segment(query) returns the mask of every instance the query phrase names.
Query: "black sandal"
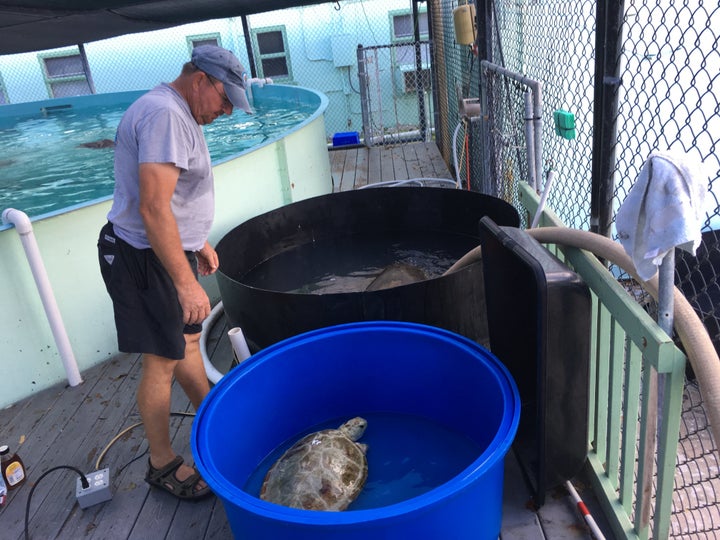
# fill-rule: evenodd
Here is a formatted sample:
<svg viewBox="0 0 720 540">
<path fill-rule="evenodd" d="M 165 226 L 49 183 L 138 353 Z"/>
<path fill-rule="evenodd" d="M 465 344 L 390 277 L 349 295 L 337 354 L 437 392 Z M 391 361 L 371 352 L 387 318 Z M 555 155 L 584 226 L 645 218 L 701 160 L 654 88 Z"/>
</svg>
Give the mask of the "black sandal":
<svg viewBox="0 0 720 540">
<path fill-rule="evenodd" d="M 188 500 L 199 500 L 211 494 L 211 491 L 208 485 L 201 489 L 195 489 L 202 479 L 197 471 L 186 479 L 182 481 L 177 478 L 176 473 L 179 467 L 183 464 L 184 460 L 182 456 L 177 456 L 170 463 L 159 469 L 155 469 L 148 458 L 148 471 L 144 480 L 149 484 L 162 489 L 181 499 Z"/>
</svg>

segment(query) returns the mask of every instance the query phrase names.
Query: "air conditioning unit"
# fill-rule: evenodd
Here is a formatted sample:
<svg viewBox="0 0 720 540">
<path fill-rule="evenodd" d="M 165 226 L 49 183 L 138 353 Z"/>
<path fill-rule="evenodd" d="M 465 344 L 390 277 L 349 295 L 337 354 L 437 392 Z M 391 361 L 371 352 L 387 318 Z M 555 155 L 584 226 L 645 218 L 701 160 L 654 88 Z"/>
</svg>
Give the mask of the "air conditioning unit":
<svg viewBox="0 0 720 540">
<path fill-rule="evenodd" d="M 398 65 L 398 88 L 403 93 L 414 93 L 418 91 L 417 78 L 420 77 L 420 89 L 426 91 L 430 91 L 432 86 L 431 73 L 429 66 L 423 64 L 421 68 L 416 70 L 415 64 Z"/>
</svg>

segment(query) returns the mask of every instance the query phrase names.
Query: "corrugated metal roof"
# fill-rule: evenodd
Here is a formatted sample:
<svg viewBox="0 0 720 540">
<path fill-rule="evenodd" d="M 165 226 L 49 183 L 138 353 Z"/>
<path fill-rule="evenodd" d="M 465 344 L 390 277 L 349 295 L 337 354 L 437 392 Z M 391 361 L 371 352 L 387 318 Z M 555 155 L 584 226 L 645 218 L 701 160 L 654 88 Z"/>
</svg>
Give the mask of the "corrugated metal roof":
<svg viewBox="0 0 720 540">
<path fill-rule="evenodd" d="M 0 0 L 0 55 L 26 52 L 79 44 L 121 35 L 158 29 L 204 20 L 241 16 L 298 6 L 324 3 L 328 0 L 156 0 L 152 1 L 130 0 Z"/>
</svg>

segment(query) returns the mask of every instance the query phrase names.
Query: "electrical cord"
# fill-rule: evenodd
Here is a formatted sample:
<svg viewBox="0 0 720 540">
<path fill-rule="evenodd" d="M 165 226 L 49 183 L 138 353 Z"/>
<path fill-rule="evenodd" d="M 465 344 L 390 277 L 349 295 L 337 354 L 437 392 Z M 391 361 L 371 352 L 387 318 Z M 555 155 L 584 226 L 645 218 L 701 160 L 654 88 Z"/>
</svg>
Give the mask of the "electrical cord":
<svg viewBox="0 0 720 540">
<path fill-rule="evenodd" d="M 37 487 L 42 479 L 50 473 L 59 469 L 69 469 L 75 471 L 80 477 L 81 484 L 84 490 L 85 489 L 89 488 L 89 482 L 83 473 L 78 469 L 72 466 L 64 465 L 59 465 L 46 471 L 40 476 L 31 489 L 28 496 L 25 513 L 25 526 L 24 531 L 26 540 L 29 540 L 29 514 L 31 501 L 34 491 Z"/>
<path fill-rule="evenodd" d="M 104 448 L 99 455 L 95 465 L 95 470 L 100 470 L 100 467 L 102 460 L 112 446 L 121 438 L 126 434 L 143 424 L 143 422 L 137 422 L 119 432 Z M 181 412 L 171 412 L 170 416 L 195 416 L 195 413 Z M 144 455 L 145 454 L 141 454 L 123 466 L 118 472 L 122 471 L 129 465 Z"/>
</svg>

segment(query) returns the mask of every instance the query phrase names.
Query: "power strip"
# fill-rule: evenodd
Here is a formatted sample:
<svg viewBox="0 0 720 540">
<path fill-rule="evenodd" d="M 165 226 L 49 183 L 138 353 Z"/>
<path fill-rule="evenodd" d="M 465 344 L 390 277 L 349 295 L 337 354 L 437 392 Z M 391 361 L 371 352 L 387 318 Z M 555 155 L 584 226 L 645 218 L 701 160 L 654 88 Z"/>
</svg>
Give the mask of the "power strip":
<svg viewBox="0 0 720 540">
<path fill-rule="evenodd" d="M 76 497 L 80 507 L 84 509 L 89 507 L 112 499 L 112 495 L 110 491 L 110 478 L 109 469 L 105 468 L 91 473 L 85 476 L 90 486 L 83 489 L 80 478 L 77 479 L 76 486 Z"/>
</svg>

